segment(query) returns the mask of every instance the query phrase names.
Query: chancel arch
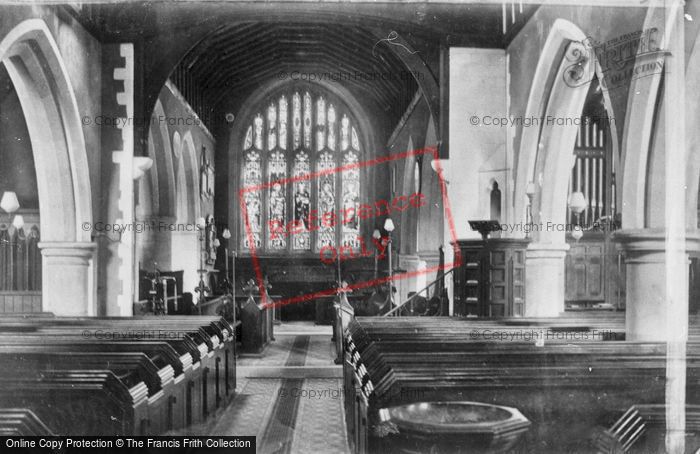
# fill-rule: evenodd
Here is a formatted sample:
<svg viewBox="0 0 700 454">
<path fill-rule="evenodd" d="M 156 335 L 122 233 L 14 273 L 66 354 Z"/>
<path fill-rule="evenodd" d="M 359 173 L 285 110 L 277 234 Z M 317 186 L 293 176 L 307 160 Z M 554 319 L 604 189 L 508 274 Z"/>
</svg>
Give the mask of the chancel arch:
<svg viewBox="0 0 700 454">
<path fill-rule="evenodd" d="M 91 231 L 82 227 L 83 223 L 92 221 L 92 196 L 85 143 L 75 94 L 59 49 L 46 23 L 40 19 L 28 19 L 16 26 L 0 42 L 0 58 L 5 66 L 19 97 L 26 120 L 36 167 L 42 241 L 39 245 L 42 251 L 42 279 L 43 299 L 42 310 L 64 315 L 94 315 L 93 255 L 95 246 L 90 237 Z"/>
</svg>

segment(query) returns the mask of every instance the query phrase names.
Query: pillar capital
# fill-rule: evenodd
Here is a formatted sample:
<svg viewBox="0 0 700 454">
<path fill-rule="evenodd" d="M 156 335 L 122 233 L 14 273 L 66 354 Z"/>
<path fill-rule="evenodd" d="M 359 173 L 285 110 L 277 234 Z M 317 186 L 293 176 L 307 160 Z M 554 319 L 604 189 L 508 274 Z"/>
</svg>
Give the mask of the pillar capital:
<svg viewBox="0 0 700 454">
<path fill-rule="evenodd" d="M 662 228 L 656 228 L 652 229 L 627 229 L 616 231 L 612 237 L 613 241 L 617 243 L 619 249 L 623 250 L 627 255 L 629 260 L 637 260 L 643 257 L 648 261 L 663 261 L 667 246 L 666 239 L 666 231 Z M 700 231 L 696 230 L 691 230 L 686 232 L 685 237 L 685 252 L 699 254 L 700 252 Z"/>
<path fill-rule="evenodd" d="M 97 244 L 93 242 L 39 242 L 38 246 L 43 257 L 59 257 L 81 259 L 87 260 L 93 257 L 94 252 L 97 248 Z"/>
</svg>

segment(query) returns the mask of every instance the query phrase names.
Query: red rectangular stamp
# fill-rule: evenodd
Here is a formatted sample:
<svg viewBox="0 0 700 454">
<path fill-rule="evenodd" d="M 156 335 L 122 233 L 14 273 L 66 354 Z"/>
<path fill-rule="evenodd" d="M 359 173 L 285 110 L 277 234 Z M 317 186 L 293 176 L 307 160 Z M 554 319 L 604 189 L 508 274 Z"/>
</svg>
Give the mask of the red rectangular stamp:
<svg viewBox="0 0 700 454">
<path fill-rule="evenodd" d="M 275 301 L 266 301 L 267 293 L 256 245 L 261 243 L 260 232 L 265 231 L 267 244 L 286 244 L 290 239 L 308 245 L 311 233 L 315 231 L 317 259 L 325 265 L 334 265 L 346 260 L 376 256 L 380 261 L 387 256 L 392 235 L 370 235 L 367 239 L 362 236 L 360 224 L 395 217 L 411 209 L 417 217 L 421 207 L 441 201 L 444 217 L 450 237 L 450 243 L 456 244 L 456 233 L 447 194 L 447 189 L 436 147 L 426 147 L 364 161 L 355 161 L 339 167 L 328 166 L 299 176 L 277 179 L 266 183 L 244 187 L 239 190 L 239 204 L 245 227 L 246 242 L 249 249 L 256 280 L 264 306 L 281 306 L 309 301 L 322 297 L 337 294 L 343 285 L 343 291 L 369 288 L 440 271 L 445 272 L 460 265 L 461 259 L 458 248 L 454 248 L 454 258 L 451 262 L 410 272 L 404 272 L 348 284 L 339 283 L 326 289 Z M 359 174 L 362 169 L 423 156 L 431 156 L 438 176 L 439 200 L 429 200 L 419 189 L 407 194 L 394 193 L 389 199 L 358 201 L 357 191 L 348 191 L 353 197 L 343 197 L 341 208 L 334 203 L 324 203 L 324 191 L 334 193 L 333 175 L 340 174 L 345 185 L 359 185 Z M 283 221 L 279 218 L 270 219 L 267 226 L 260 226 L 249 218 L 247 201 L 250 194 L 258 194 L 263 191 L 274 191 L 282 193 L 287 185 L 293 185 L 295 196 L 307 201 L 303 210 L 296 210 L 292 219 Z M 310 209 L 308 188 L 315 184 L 318 188 L 318 209 Z M 335 229 L 341 229 L 340 244 L 336 243 Z"/>
</svg>

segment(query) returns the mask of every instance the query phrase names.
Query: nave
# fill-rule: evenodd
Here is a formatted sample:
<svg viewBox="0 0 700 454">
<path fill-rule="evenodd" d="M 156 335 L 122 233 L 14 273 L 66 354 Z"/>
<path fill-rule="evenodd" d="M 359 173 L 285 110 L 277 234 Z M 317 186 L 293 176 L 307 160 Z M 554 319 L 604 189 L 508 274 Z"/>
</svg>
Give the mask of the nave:
<svg viewBox="0 0 700 454">
<path fill-rule="evenodd" d="M 259 452 L 442 453 L 692 453 L 700 449 L 700 327 L 700 26 L 700 1 L 556 0 L 357 1 L 307 0 L 56 3 L 0 4 L 0 365 L 0 413 L 0 433 L 18 436 L 255 436 Z"/>
<path fill-rule="evenodd" d="M 343 399 L 342 366 L 334 365 L 335 353 L 330 326 L 315 326 L 307 321 L 276 326 L 275 342 L 270 345 L 263 355 L 243 355 L 237 363 L 238 374 L 236 396 L 229 407 L 216 416 L 215 421 L 206 428 L 196 427 L 186 433 L 213 435 L 257 435 L 258 453 L 349 453 L 343 409 Z"/>
</svg>

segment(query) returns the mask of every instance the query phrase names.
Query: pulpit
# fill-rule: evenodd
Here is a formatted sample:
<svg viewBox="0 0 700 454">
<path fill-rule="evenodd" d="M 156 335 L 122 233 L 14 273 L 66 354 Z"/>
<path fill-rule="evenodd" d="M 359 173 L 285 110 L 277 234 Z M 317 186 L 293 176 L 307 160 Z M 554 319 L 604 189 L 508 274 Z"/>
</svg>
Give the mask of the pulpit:
<svg viewBox="0 0 700 454">
<path fill-rule="evenodd" d="M 525 252 L 529 239 L 495 238 L 479 240 L 458 240 L 457 244 L 461 253 L 461 266 L 455 271 L 454 282 L 455 315 L 496 317 L 523 316 L 525 311 Z"/>
</svg>

